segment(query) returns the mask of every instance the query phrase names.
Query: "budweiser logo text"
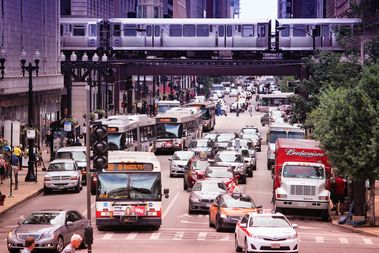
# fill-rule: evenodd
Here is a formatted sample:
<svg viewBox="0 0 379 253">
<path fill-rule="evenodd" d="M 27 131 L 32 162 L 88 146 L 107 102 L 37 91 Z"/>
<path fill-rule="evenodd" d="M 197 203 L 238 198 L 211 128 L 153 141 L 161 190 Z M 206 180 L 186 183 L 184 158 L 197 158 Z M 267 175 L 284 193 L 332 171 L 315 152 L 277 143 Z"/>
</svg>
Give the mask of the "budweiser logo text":
<svg viewBox="0 0 379 253">
<path fill-rule="evenodd" d="M 315 151 L 309 152 L 303 150 L 301 151 L 297 151 L 294 149 L 286 149 L 286 155 L 289 156 L 295 156 L 312 157 L 323 157 L 324 155 L 323 153 L 319 153 Z"/>
</svg>

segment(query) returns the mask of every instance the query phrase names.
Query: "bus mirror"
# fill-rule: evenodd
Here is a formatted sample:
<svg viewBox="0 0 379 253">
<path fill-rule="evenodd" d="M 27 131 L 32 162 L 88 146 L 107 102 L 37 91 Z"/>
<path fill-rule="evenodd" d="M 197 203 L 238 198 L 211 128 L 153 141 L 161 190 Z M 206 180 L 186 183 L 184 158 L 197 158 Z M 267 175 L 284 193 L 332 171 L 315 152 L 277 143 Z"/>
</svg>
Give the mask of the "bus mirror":
<svg viewBox="0 0 379 253">
<path fill-rule="evenodd" d="M 169 197 L 169 189 L 165 188 L 167 189 L 164 189 L 163 194 L 164 192 L 165 198 L 167 198 Z"/>
</svg>

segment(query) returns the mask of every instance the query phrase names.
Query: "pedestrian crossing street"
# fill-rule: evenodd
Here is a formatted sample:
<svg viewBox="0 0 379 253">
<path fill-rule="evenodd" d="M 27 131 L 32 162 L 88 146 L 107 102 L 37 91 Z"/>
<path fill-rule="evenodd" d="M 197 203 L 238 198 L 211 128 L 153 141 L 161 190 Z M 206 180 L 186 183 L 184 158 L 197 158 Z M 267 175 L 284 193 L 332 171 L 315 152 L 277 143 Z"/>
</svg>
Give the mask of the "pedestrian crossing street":
<svg viewBox="0 0 379 253">
<path fill-rule="evenodd" d="M 195 241 L 214 241 L 227 242 L 234 241 L 234 233 L 219 233 L 212 230 L 199 231 L 171 230 L 160 229 L 156 231 L 122 232 L 115 232 L 111 231 L 107 232 L 100 232 L 95 234 L 95 240 L 100 240 L 105 241 L 109 240 L 115 241 L 119 240 L 132 241 L 172 241 L 188 240 Z M 301 243 L 309 243 L 318 245 L 329 244 L 354 245 L 362 245 L 378 247 L 379 249 L 379 238 L 366 236 L 347 234 L 340 235 L 328 233 L 319 235 L 316 233 L 299 232 Z"/>
</svg>

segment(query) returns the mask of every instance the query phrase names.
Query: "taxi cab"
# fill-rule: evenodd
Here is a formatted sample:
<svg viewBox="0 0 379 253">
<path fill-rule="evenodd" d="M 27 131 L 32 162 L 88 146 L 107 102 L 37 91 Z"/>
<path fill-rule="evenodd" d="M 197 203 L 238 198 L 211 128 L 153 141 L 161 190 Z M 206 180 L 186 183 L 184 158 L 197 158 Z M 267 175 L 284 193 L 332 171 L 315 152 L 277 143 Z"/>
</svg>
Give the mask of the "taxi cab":
<svg viewBox="0 0 379 253">
<path fill-rule="evenodd" d="M 298 226 L 295 224 L 291 224 L 283 214 L 279 213 L 253 213 L 246 213 L 237 223 L 235 230 L 235 248 L 236 252 L 240 252 L 244 249 L 244 252 L 299 252 L 299 237 L 295 229 Z"/>
<path fill-rule="evenodd" d="M 217 232 L 219 232 L 225 229 L 234 229 L 238 221 L 244 214 L 252 212 L 256 212 L 263 206 L 256 206 L 250 196 L 239 193 L 234 193 L 230 194 L 223 194 L 219 195 L 211 205 L 209 209 L 209 227 L 215 227 Z"/>
</svg>

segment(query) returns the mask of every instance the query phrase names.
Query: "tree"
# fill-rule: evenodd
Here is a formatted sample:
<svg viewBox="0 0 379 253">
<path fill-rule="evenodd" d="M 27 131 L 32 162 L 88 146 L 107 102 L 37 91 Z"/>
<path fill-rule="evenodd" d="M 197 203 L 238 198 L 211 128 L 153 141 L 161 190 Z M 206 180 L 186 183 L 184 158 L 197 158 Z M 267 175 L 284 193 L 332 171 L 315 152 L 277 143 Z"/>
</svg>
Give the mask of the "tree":
<svg viewBox="0 0 379 253">
<path fill-rule="evenodd" d="M 319 106 L 311 113 L 311 120 L 314 126 L 314 137 L 320 141 L 322 147 L 326 152 L 332 164 L 337 167 L 339 172 L 349 176 L 354 180 L 363 181 L 369 179 L 371 184 L 371 190 L 374 189 L 375 179 L 379 175 L 378 170 L 377 153 L 372 150 L 378 147 L 376 141 L 378 137 L 375 133 L 378 128 L 378 119 L 377 106 L 366 92 L 360 84 L 358 87 L 350 88 L 343 87 L 335 88 L 331 87 L 321 94 Z M 375 224 L 375 209 L 372 208 L 375 197 L 373 190 L 370 191 L 369 203 L 371 216 L 370 225 Z"/>
</svg>

